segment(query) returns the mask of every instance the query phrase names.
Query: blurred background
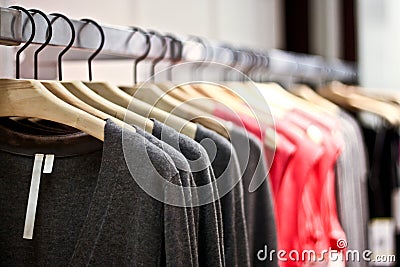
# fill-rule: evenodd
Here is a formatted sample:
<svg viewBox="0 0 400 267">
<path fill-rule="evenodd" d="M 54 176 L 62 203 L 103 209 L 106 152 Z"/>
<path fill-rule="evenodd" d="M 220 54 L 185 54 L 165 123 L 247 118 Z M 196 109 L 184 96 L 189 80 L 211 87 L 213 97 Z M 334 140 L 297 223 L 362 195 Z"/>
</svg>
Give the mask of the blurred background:
<svg viewBox="0 0 400 267">
<path fill-rule="evenodd" d="M 37 8 L 47 12 L 59 12 L 77 19 L 89 16 L 102 24 L 133 26 L 178 34 L 192 34 L 241 46 L 265 49 L 277 48 L 297 52 L 320 55 L 328 59 L 340 59 L 356 62 L 359 68 L 359 81 L 362 86 L 374 88 L 385 88 L 392 89 L 400 87 L 400 82 L 397 65 L 400 61 L 400 35 L 398 34 L 400 22 L 400 1 L 394 0 L 251 0 L 172 0 L 168 1 L 156 0 L 116 0 L 111 2 L 102 0 L 72 0 L 66 1 L 38 0 L 0 0 L 1 7 L 16 4 L 29 8 Z M 121 71 L 115 71 L 110 79 L 125 82 L 130 82 L 130 75 L 124 71 L 130 63 L 97 62 L 94 71 L 103 77 L 107 77 L 110 67 L 121 68 Z M 77 62 L 70 62 L 65 69 L 67 77 L 76 78 L 84 78 L 79 74 L 85 71 L 86 66 Z M 7 62 L 12 55 L 7 48 L 0 47 L 1 58 Z M 12 70 L 2 68 L 2 76 L 12 76 Z"/>
</svg>

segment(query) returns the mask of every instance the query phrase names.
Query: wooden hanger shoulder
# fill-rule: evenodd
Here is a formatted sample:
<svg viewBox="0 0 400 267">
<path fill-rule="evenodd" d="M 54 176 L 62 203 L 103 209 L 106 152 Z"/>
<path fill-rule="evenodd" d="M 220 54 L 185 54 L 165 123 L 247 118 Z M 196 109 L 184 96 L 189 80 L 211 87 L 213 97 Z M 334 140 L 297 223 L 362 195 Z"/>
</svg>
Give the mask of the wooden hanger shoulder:
<svg viewBox="0 0 400 267">
<path fill-rule="evenodd" d="M 32 80 L 22 80 L 0 79 L 0 116 L 7 116 L 34 117 L 52 121 L 73 127 L 85 132 L 103 141 L 104 141 L 104 133 L 105 121 L 102 120 L 90 114 L 72 106 L 58 98 L 46 89 L 40 82 Z"/>
<path fill-rule="evenodd" d="M 112 102 L 137 114 L 146 118 L 154 118 L 163 123 L 164 123 L 178 131 L 192 138 L 194 138 L 197 129 L 197 125 L 174 115 L 164 111 L 156 107 L 150 105 L 143 101 L 131 96 L 119 88 L 108 83 L 84 83 L 91 89 L 98 94 L 102 96 Z"/>
<path fill-rule="evenodd" d="M 340 108 L 336 105 L 330 101 L 324 98 L 309 87 L 305 85 L 297 85 L 290 89 L 291 92 L 299 97 L 300 97 L 323 108 L 333 114 L 337 114 L 340 110 Z"/>
<path fill-rule="evenodd" d="M 128 107 L 130 102 L 131 102 L 132 97 L 117 87 L 109 83 L 103 82 L 84 82 L 84 84 L 92 90 L 99 95 L 112 102 L 122 107 Z"/>
<path fill-rule="evenodd" d="M 97 109 L 98 109 L 112 116 L 129 124 L 133 124 L 151 133 L 153 128 L 153 123 L 152 121 L 130 111 L 122 107 L 117 105 L 106 99 L 97 94 L 90 89 L 86 87 L 84 83 L 77 81 L 72 82 L 61 82 L 70 92 L 83 101 Z"/>
<path fill-rule="evenodd" d="M 123 128 L 128 127 L 132 132 L 136 132 L 136 129 L 133 127 L 116 118 L 112 117 L 108 114 L 93 107 L 84 102 L 78 98 L 66 89 L 60 82 L 54 81 L 40 81 L 49 91 L 62 100 L 80 109 L 85 111 L 90 114 L 104 120 L 107 119 L 111 119 L 114 123 Z"/>
<path fill-rule="evenodd" d="M 49 91 L 62 100 L 68 103 L 89 113 L 95 116 L 104 120 L 110 117 L 108 114 L 101 111 L 89 105 L 74 95 L 59 82 L 55 81 L 41 81 L 41 82 Z"/>
<path fill-rule="evenodd" d="M 393 125 L 400 125 L 400 113 L 398 108 L 391 104 L 380 101 L 361 95 L 356 92 L 355 88 L 348 87 L 344 85 L 335 83 L 337 84 L 332 84 L 324 88 L 320 88 L 319 91 L 320 94 L 334 102 L 348 108 L 355 110 L 359 110 L 373 113 L 378 115 Z"/>
<path fill-rule="evenodd" d="M 160 89 L 158 85 L 151 83 L 146 83 L 135 90 L 134 97 L 145 102 L 151 106 L 156 107 L 166 112 L 171 113 L 188 121 L 199 123 L 204 126 L 208 128 L 217 132 L 226 138 L 229 138 L 229 135 L 227 131 L 224 126 L 224 121 L 216 119 L 211 119 L 209 114 L 205 112 L 195 108 L 189 105 L 170 96 Z M 184 130 L 192 137 L 194 136 L 193 131 L 196 128 L 188 123 L 189 127 Z M 125 90 L 126 93 L 131 90 Z"/>
</svg>

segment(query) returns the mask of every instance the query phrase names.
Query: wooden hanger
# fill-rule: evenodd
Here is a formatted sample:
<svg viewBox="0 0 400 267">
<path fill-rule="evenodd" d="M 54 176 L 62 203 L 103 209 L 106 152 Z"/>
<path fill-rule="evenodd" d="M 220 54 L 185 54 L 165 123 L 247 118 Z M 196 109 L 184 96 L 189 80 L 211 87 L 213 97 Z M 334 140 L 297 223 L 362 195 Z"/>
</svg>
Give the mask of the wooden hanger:
<svg viewBox="0 0 400 267">
<path fill-rule="evenodd" d="M 121 87 L 122 90 L 131 95 L 134 95 L 134 97 L 163 110 L 169 112 L 189 121 L 199 123 L 210 129 L 215 131 L 227 138 L 229 138 L 228 132 L 224 126 L 224 124 L 221 120 L 211 119 L 209 114 L 191 106 L 165 93 L 160 87 L 160 86 L 153 83 L 147 83 L 144 85 L 137 85 L 132 88 L 126 87 Z M 170 36 L 166 36 L 163 38 L 170 38 L 171 40 L 176 42 L 177 41 Z M 175 55 L 171 54 L 171 58 L 176 58 Z M 164 53 L 161 57 L 161 59 L 164 58 Z M 156 64 L 160 59 L 158 57 Z M 136 65 L 137 61 L 136 59 L 135 63 Z M 153 63 L 153 69 L 154 67 L 154 61 Z"/>
<path fill-rule="evenodd" d="M 182 101 L 188 101 L 194 98 L 201 98 L 202 100 L 197 102 L 195 101 L 189 102 L 194 106 L 210 114 L 212 114 L 220 104 L 221 108 L 225 108 L 225 104 L 227 105 L 228 111 L 238 112 L 257 119 L 260 119 L 260 123 L 264 123 L 267 128 L 264 133 L 265 135 L 263 143 L 268 147 L 275 149 L 275 146 L 278 146 L 274 133 L 269 130 L 267 125 L 273 125 L 273 121 L 253 107 L 249 108 L 243 101 L 242 99 L 230 93 L 225 93 L 225 91 L 230 91 L 218 85 L 204 84 L 194 84 L 192 85 L 179 85 L 176 90 L 171 90 L 181 97 Z M 204 91 L 211 92 L 213 93 L 207 93 Z M 211 100 L 215 98 L 215 102 Z"/>
<path fill-rule="evenodd" d="M 206 97 L 200 93 L 196 91 L 192 84 L 176 84 L 170 81 L 166 81 L 161 83 L 157 83 L 157 85 L 164 93 L 180 102 L 188 102 L 187 104 L 192 107 L 196 110 L 199 109 L 204 112 L 210 115 L 214 112 L 215 108 L 215 104 L 211 101 L 207 101 Z M 189 101 L 198 98 L 202 98 L 202 103 L 194 101 L 191 102 Z"/>
<path fill-rule="evenodd" d="M 212 95 L 206 96 L 203 95 L 201 90 L 198 90 L 198 84 L 190 85 L 177 85 L 175 90 L 170 90 L 166 93 L 175 92 L 176 96 L 182 101 L 186 101 L 191 104 L 196 108 L 201 109 L 208 114 L 212 115 L 218 104 L 211 100 L 213 98 Z M 264 114 L 261 117 L 262 112 L 257 113 L 257 112 L 252 106 L 252 110 L 259 116 L 257 117 L 262 119 L 261 123 L 266 123 L 267 130 L 263 133 L 265 134 L 263 142 L 265 146 L 269 148 L 274 149 L 279 146 L 278 141 L 276 137 L 273 129 L 267 125 L 273 125 L 273 121 L 268 119 Z M 205 86 L 201 89 L 212 90 L 218 89 L 219 86 L 217 85 L 200 84 L 200 86 Z M 232 101 L 237 101 L 236 95 L 227 94 L 229 95 L 221 94 L 220 93 L 219 97 L 224 96 L 224 102 L 227 97 Z M 173 88 L 174 84 L 169 83 L 159 84 L 161 88 L 164 88 L 164 90 L 168 90 L 168 88 Z M 202 101 L 196 102 L 197 101 L 188 102 L 194 97 L 202 98 Z M 235 103 L 236 104 L 232 105 L 238 107 L 239 104 Z M 254 116 L 254 114 L 250 112 L 250 116 Z M 191 93 L 196 92 L 195 96 Z M 248 111 L 243 114 L 248 114 Z M 232 107 L 230 104 L 229 106 L 231 109 Z M 237 109 L 244 109 L 241 107 Z M 237 111 L 234 107 L 233 109 Z M 222 89 L 226 90 L 225 88 Z M 212 98 L 208 99 L 205 98 Z M 203 103 L 206 102 L 206 104 Z"/>
<path fill-rule="evenodd" d="M 363 111 L 369 112 L 377 115 L 383 118 L 392 125 L 400 125 L 400 113 L 399 108 L 391 104 L 373 99 L 362 95 L 357 93 L 355 88 L 349 87 L 337 82 L 334 82 L 327 86 L 318 90 L 318 93 L 337 104 L 354 110 Z"/>
<path fill-rule="evenodd" d="M 32 30 L 31 35 L 27 42 L 17 51 L 16 58 L 16 73 L 17 79 L 0 79 L 0 116 L 5 117 L 17 116 L 20 117 L 33 117 L 48 120 L 70 126 L 80 130 L 100 140 L 104 141 L 104 133 L 105 121 L 70 105 L 61 100 L 48 91 L 39 81 L 33 80 L 19 80 L 20 74 L 20 54 L 32 43 L 36 30 L 36 26 L 32 16 L 28 11 L 21 7 L 13 6 L 12 8 L 22 11 L 27 15 L 29 20 L 32 25 Z"/>
<path fill-rule="evenodd" d="M 206 96 L 197 91 L 197 90 L 192 83 L 185 83 L 177 84 L 170 81 L 165 81 L 157 84 L 159 88 L 170 96 L 178 100 L 178 101 L 187 103 L 194 108 L 205 112 L 211 115 L 214 113 L 216 106 L 215 102 L 208 100 Z M 179 61 L 183 52 L 183 44 L 173 36 L 164 36 L 170 39 L 171 49 L 171 58 L 173 62 Z M 203 62 L 207 60 L 207 48 L 205 43 L 203 39 L 199 37 L 195 36 L 190 36 L 187 41 L 194 41 L 200 44 L 204 49 L 204 58 L 199 60 Z M 178 44 L 178 52 L 176 57 L 174 56 L 172 48 L 174 44 Z M 201 101 L 191 101 L 191 100 L 202 98 Z M 202 63 L 194 65 L 195 66 L 200 67 Z M 192 69 L 193 74 L 197 69 Z M 171 68 L 169 71 L 172 72 Z M 172 74 L 169 75 L 172 76 Z"/>
<path fill-rule="evenodd" d="M 129 124 L 133 124 L 141 128 L 150 133 L 152 133 L 153 127 L 153 123 L 151 120 L 147 119 L 112 102 L 105 99 L 88 88 L 83 82 L 77 81 L 70 81 L 68 82 L 62 82 L 63 86 L 68 89 L 71 93 L 84 102 L 97 109 L 109 115 L 125 122 Z"/>
<path fill-rule="evenodd" d="M 69 92 L 59 81 L 41 81 L 42 85 L 46 88 L 53 94 L 60 99 L 69 104 L 103 120 L 108 119 L 112 119 L 114 123 L 122 127 L 127 127 L 135 133 L 136 129 L 113 117 L 99 110 L 98 110 L 82 101 Z M 45 18 L 47 22 L 49 27 L 48 34 L 48 38 L 42 46 L 44 48 L 48 44 L 51 39 L 52 31 L 52 25 L 58 18 L 62 18 L 69 24 L 71 31 L 71 39 L 69 43 L 60 53 L 57 60 L 59 79 L 62 80 L 62 58 L 65 53 L 71 48 L 75 40 L 75 31 L 74 27 L 72 23 L 65 15 L 57 13 L 50 14 L 55 18 L 50 22 L 47 17 L 44 13 L 38 10 L 33 10 L 37 13 L 41 14 Z M 37 68 L 38 62 L 37 53 L 41 50 L 40 48 L 35 51 L 35 79 L 39 78 L 38 77 Z"/>
<path fill-rule="evenodd" d="M 351 86 L 352 90 L 353 90 L 359 94 L 375 99 L 379 101 L 382 101 L 395 104 L 400 105 L 400 93 L 397 91 L 393 90 L 389 91 L 389 90 L 376 89 L 372 89 L 362 88 L 358 86 Z"/>
<path fill-rule="evenodd" d="M 301 109 L 308 112 L 323 115 L 325 111 L 320 108 L 314 104 L 295 95 L 284 89 L 279 85 L 275 83 L 265 83 L 261 84 L 257 83 L 260 89 L 262 88 L 262 92 L 267 99 L 272 99 L 267 103 L 271 104 L 271 107 L 275 106 L 276 107 L 284 112 L 289 111 L 294 108 Z"/>
<path fill-rule="evenodd" d="M 232 109 L 243 114 L 253 117 L 254 113 L 247 108 L 246 105 L 241 105 L 243 101 L 231 92 L 227 92 L 226 88 L 222 88 L 217 84 L 200 83 L 190 84 L 183 84 L 175 85 L 170 82 L 164 83 L 159 83 L 159 87 L 165 92 L 179 100 L 188 103 L 192 106 L 210 115 L 214 114 L 218 107 Z M 269 147 L 274 147 L 274 139 L 269 132 L 265 134 L 265 144 Z M 194 37 L 205 49 L 205 55 L 208 54 L 206 45 L 201 39 Z M 264 116 L 260 117 L 264 119 L 264 122 L 268 121 L 268 125 L 273 125 L 273 122 Z M 189 101 L 197 98 L 201 98 L 201 101 Z M 223 102 L 224 104 L 218 102 L 218 100 Z M 169 89 L 174 88 L 173 91 Z M 223 104 L 229 105 L 227 107 Z M 207 60 L 205 57 L 203 60 Z"/>
<path fill-rule="evenodd" d="M 128 109 L 146 118 L 151 117 L 156 119 L 166 124 L 180 132 L 194 139 L 197 128 L 197 125 L 162 110 L 156 107 L 150 105 L 145 102 L 135 98 L 121 90 L 121 89 L 108 83 L 100 82 L 86 82 L 85 85 L 99 95 L 112 102 L 124 108 L 130 108 Z M 149 38 L 144 31 L 138 28 L 134 28 L 134 33 L 138 31 L 143 33 L 146 38 L 146 42 L 148 46 L 144 54 L 136 58 L 134 67 L 135 73 L 134 80 L 137 81 L 137 66 L 140 61 L 145 59 L 150 50 L 151 43 Z M 155 32 L 148 33 L 154 35 Z"/>
<path fill-rule="evenodd" d="M 194 122 L 201 124 L 207 128 L 215 131 L 220 134 L 226 138 L 229 138 L 229 135 L 222 121 L 214 118 L 210 118 L 210 114 L 195 108 L 185 103 L 174 98 L 167 94 L 159 88 L 156 84 L 150 83 L 146 83 L 146 87 L 141 87 L 134 90 L 123 87 L 121 88 L 126 92 L 131 92 L 135 91 L 134 97 L 143 101 L 153 106 L 180 117 L 186 120 Z"/>
<path fill-rule="evenodd" d="M 163 123 L 164 123 L 185 135 L 191 138 L 194 138 L 197 130 L 197 125 L 165 111 L 156 107 L 150 105 L 145 102 L 135 98 L 123 91 L 119 88 L 108 83 L 90 82 L 84 83 L 92 90 L 99 95 L 120 106 L 128 109 L 142 116 L 154 118 Z"/>
<path fill-rule="evenodd" d="M 330 101 L 324 98 L 309 87 L 305 85 L 299 84 L 297 84 L 290 88 L 290 92 L 291 92 L 297 96 L 317 105 L 317 106 L 321 107 L 326 111 L 332 114 L 337 114 L 340 112 L 340 108 L 336 105 Z"/>
<path fill-rule="evenodd" d="M 70 126 L 80 130 L 100 140 L 104 141 L 104 133 L 105 121 L 102 120 L 86 112 L 72 106 L 61 100 L 48 91 L 39 81 L 31 80 L 0 79 L 0 116 L 5 117 L 17 116 L 22 117 L 34 117 L 52 121 Z"/>
<path fill-rule="evenodd" d="M 125 109 L 101 97 L 88 88 L 84 83 L 77 81 L 71 82 L 62 82 L 62 86 L 66 88 L 70 92 L 77 98 L 96 109 L 103 112 L 102 115 L 92 109 L 90 110 L 101 116 L 105 117 L 104 113 L 108 114 L 108 115 L 124 121 L 129 124 L 134 124 L 144 129 L 149 132 L 152 132 L 153 126 L 153 122 L 139 115 Z M 88 58 L 89 74 L 89 80 L 92 81 L 92 61 L 101 51 L 105 41 L 105 38 L 103 30 L 95 21 L 88 19 L 81 20 L 83 21 L 94 24 L 99 31 L 101 38 L 99 48 Z M 73 100 L 70 95 L 65 94 L 60 86 L 56 86 L 51 89 L 52 84 L 47 82 L 47 86 L 52 90 L 60 95 L 65 97 L 71 101 Z M 70 28 L 74 33 L 73 27 Z M 61 78 L 61 70 L 59 75 Z M 73 38 L 76 36 L 73 33 Z M 70 44 L 73 43 L 72 39 Z M 83 107 L 82 103 L 79 104 Z M 67 18 L 66 20 L 70 22 Z"/>
<path fill-rule="evenodd" d="M 71 105 L 84 111 L 103 120 L 107 119 L 111 119 L 114 123 L 123 128 L 127 128 L 136 133 L 136 129 L 130 125 L 112 116 L 89 105 L 78 98 L 65 88 L 61 83 L 53 81 L 41 81 L 42 84 L 53 94 L 60 99 Z"/>
</svg>

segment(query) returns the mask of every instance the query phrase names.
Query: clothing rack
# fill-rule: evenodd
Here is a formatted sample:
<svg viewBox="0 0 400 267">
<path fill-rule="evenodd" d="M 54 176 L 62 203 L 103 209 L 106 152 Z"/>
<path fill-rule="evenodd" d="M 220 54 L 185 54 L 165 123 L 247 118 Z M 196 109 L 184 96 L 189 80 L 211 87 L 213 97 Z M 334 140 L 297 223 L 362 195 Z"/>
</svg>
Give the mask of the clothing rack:
<svg viewBox="0 0 400 267">
<path fill-rule="evenodd" d="M 328 62 L 319 56 L 300 54 L 278 50 L 263 51 L 248 49 L 229 48 L 236 52 L 243 53 L 243 51 L 257 53 L 268 60 L 265 60 L 266 68 L 270 73 L 280 75 L 288 75 L 305 80 L 323 81 L 336 80 L 349 83 L 357 83 L 358 72 L 355 64 L 338 60 Z M 135 34 L 132 28 L 101 25 L 105 35 L 105 41 L 103 49 L 96 59 L 132 59 L 140 57 L 146 50 L 146 41 L 144 35 L 137 33 Z M 9 8 L 0 7 L 0 45 L 16 46 L 27 41 L 31 33 L 31 25 L 27 21 L 27 17 L 23 12 Z M 71 19 L 77 35 L 71 50 L 65 56 L 65 60 L 79 60 L 86 58 L 88 54 L 98 48 L 100 40 L 98 29 L 93 25 L 79 20 Z M 53 36 L 49 44 L 47 58 L 56 59 L 56 52 L 60 50 L 52 48 L 63 47 L 69 42 L 70 30 L 67 23 L 59 19 L 53 23 Z M 212 49 L 214 56 L 212 61 L 224 64 L 228 64 L 226 60 L 226 46 L 218 42 L 207 41 L 207 49 Z M 34 16 L 36 27 L 36 33 L 32 44 L 40 44 L 45 43 L 47 27 L 45 20 L 39 16 Z M 152 48 L 146 59 L 157 57 L 162 48 L 161 40 L 151 42 Z M 182 61 L 187 62 L 202 59 L 189 53 L 183 53 Z M 191 42 L 188 36 L 177 36 L 178 40 L 183 40 L 185 46 Z M 47 15 L 50 20 L 54 17 Z M 165 58 L 169 58 L 168 52 Z"/>
</svg>

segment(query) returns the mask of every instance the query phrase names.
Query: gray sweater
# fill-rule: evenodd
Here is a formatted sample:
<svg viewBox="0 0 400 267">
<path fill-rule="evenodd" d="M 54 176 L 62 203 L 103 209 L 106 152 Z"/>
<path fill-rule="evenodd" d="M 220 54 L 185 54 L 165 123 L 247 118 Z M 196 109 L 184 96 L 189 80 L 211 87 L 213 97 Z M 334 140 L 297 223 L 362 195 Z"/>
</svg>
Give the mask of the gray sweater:
<svg viewBox="0 0 400 267">
<path fill-rule="evenodd" d="M 169 155 L 173 161 L 178 171 L 179 171 L 180 181 L 174 181 L 175 185 L 186 187 L 195 186 L 194 180 L 192 175 L 190 171 L 190 167 L 185 157 L 180 153 L 172 147 L 165 143 L 148 133 L 136 127 L 137 133 L 143 136 L 152 143 Z M 198 259 L 197 236 L 196 232 L 195 221 L 194 208 L 192 204 L 192 192 L 189 190 L 185 192 L 185 201 L 182 206 L 170 207 L 168 208 L 173 209 L 186 209 L 187 222 L 181 220 L 182 227 L 182 231 L 177 230 L 177 235 L 182 234 L 189 233 L 189 238 L 190 244 L 187 244 L 187 247 L 191 249 L 191 261 L 188 261 L 186 266 L 198 266 Z M 167 220 L 166 223 L 170 223 Z"/>
<path fill-rule="evenodd" d="M 161 202 L 148 195 L 137 182 L 149 181 L 150 185 L 162 193 L 163 187 L 158 175 L 169 181 L 179 181 L 179 174 L 174 165 L 172 159 L 161 150 L 136 133 L 124 132 L 110 120 L 106 123 L 104 145 L 87 147 L 85 152 L 77 139 L 88 137 L 80 133 L 63 136 L 40 137 L 20 134 L 2 129 L 1 148 L 5 147 L 8 152 L 0 151 L 0 189 L 0 213 L 2 217 L 0 221 L 0 265 L 11 266 L 63 266 L 67 265 L 82 266 L 90 265 L 99 266 L 157 266 L 161 265 L 174 266 L 187 266 L 187 261 L 191 258 L 187 235 L 177 235 L 177 231 L 182 231 L 182 212 L 167 207 Z M 33 161 L 32 153 L 55 153 L 54 167 L 51 174 L 41 174 L 41 179 L 33 239 L 29 240 L 23 239 L 22 235 Z M 148 159 L 157 164 L 158 168 L 151 168 L 148 163 Z M 165 218 L 180 217 L 165 224 Z M 30 155 L 24 155 L 24 146 Z M 74 154 L 74 147 L 80 151 Z"/>
<path fill-rule="evenodd" d="M 173 147 L 184 155 L 188 161 L 197 187 L 192 192 L 198 199 L 193 199 L 193 203 L 195 214 L 195 223 L 197 231 L 199 263 L 200 266 L 224 266 L 225 262 L 223 247 L 223 241 L 220 203 L 218 200 L 218 195 L 212 186 L 211 182 L 216 180 L 206 152 L 202 146 L 190 138 L 179 133 L 173 129 L 153 119 L 154 122 L 153 135 Z"/>
<path fill-rule="evenodd" d="M 344 137 L 345 145 L 336 163 L 336 191 L 338 211 L 339 218 L 344 231 L 345 231 L 348 244 L 347 248 L 351 250 L 365 251 L 368 247 L 368 240 L 367 238 L 368 230 L 367 226 L 369 217 L 368 211 L 367 180 L 367 158 L 362 135 L 361 130 L 356 121 L 349 115 L 343 111 L 339 113 L 339 118 L 341 125 L 341 130 Z M 364 261 L 350 261 L 347 263 L 349 267 L 361 267 L 369 265 Z"/>
<path fill-rule="evenodd" d="M 250 254 L 251 266 L 277 266 L 278 262 L 275 253 L 272 261 L 267 260 L 261 261 L 257 259 L 257 252 L 263 249 L 266 244 L 269 250 L 277 250 L 277 235 L 275 219 L 274 206 L 269 180 L 267 178 L 255 192 L 249 192 L 249 186 L 253 178 L 260 181 L 267 177 L 267 173 L 266 162 L 262 153 L 263 149 L 259 141 L 255 136 L 236 126 L 233 125 L 229 130 L 233 146 L 239 151 L 238 155 L 244 188 L 244 196 L 245 210 L 248 234 L 248 238 Z"/>
<path fill-rule="evenodd" d="M 215 132 L 198 125 L 195 140 L 202 144 L 206 150 L 210 158 L 215 175 L 218 180 L 217 187 L 221 197 L 221 202 L 224 240 L 225 260 L 227 266 L 250 266 L 249 248 L 244 207 L 244 201 L 243 188 L 236 151 L 229 141 Z"/>
</svg>

